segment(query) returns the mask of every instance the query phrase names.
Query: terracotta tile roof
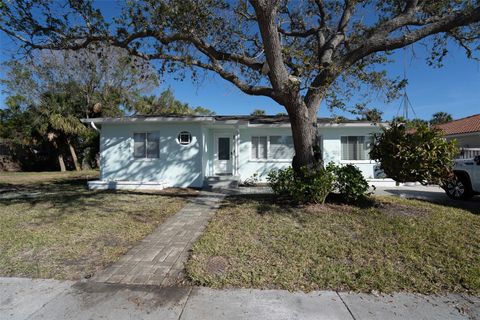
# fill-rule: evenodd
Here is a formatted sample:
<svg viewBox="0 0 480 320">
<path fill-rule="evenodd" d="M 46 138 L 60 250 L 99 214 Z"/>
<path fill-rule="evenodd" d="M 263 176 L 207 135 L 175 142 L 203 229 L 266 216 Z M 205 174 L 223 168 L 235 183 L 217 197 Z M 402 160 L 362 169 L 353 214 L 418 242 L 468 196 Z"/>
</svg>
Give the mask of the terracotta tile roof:
<svg viewBox="0 0 480 320">
<path fill-rule="evenodd" d="M 444 131 L 445 135 L 452 135 L 469 133 L 480 132 L 480 114 L 476 114 L 468 117 L 459 119 L 443 124 L 436 126 L 438 128 Z"/>
</svg>

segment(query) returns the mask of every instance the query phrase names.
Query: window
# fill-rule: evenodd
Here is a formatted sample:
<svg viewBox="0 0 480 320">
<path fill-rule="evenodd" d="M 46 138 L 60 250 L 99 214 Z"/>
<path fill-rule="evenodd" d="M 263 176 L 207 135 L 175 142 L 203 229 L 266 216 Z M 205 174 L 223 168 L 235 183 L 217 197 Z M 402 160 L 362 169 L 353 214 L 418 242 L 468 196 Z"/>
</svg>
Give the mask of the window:
<svg viewBox="0 0 480 320">
<path fill-rule="evenodd" d="M 191 143 L 192 139 L 192 137 L 191 133 L 186 131 L 181 131 L 178 136 L 178 140 L 179 144 L 183 145 L 187 145 Z"/>
<path fill-rule="evenodd" d="M 251 143 L 252 141 L 251 158 L 254 159 L 267 159 L 267 136 L 252 136 L 252 138 Z"/>
<path fill-rule="evenodd" d="M 251 151 L 251 159 L 264 159 L 287 160 L 291 160 L 294 155 L 294 148 L 292 136 L 252 136 L 251 143 L 252 146 Z"/>
<path fill-rule="evenodd" d="M 369 155 L 370 149 L 369 139 L 364 136 L 342 136 L 341 139 L 341 160 L 368 160 L 370 159 Z"/>
<path fill-rule="evenodd" d="M 292 159 L 294 155 L 294 148 L 292 136 L 270 136 L 270 141 L 268 158 L 272 159 Z"/>
<path fill-rule="evenodd" d="M 150 133 L 134 133 L 134 158 L 140 159 L 143 158 L 159 158 L 159 133 L 148 132 Z"/>
</svg>

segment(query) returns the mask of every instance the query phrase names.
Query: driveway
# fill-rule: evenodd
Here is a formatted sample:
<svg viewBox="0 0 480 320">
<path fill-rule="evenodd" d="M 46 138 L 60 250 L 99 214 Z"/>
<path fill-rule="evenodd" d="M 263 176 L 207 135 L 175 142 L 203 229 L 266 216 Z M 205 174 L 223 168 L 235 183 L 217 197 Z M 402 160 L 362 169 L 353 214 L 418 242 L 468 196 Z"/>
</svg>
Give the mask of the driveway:
<svg viewBox="0 0 480 320">
<path fill-rule="evenodd" d="M 404 198 L 416 199 L 458 208 L 464 209 L 476 214 L 480 214 L 480 196 L 474 196 L 473 198 L 466 200 L 454 200 L 449 198 L 445 193 L 443 189 L 437 186 L 428 186 L 417 185 L 413 186 L 385 187 L 378 187 L 374 192 L 375 195 L 383 196 L 388 195 L 398 196 Z"/>
<path fill-rule="evenodd" d="M 315 291 L 308 293 L 277 290 L 261 290 L 239 289 L 216 290 L 200 287 L 166 287 L 85 282 L 76 283 L 65 281 L 13 278 L 0 278 L 0 315 L 2 320 L 46 319 L 50 320 L 63 319 L 81 320 L 94 319 L 110 319 L 114 320 L 133 319 L 191 320 L 228 319 L 314 319 L 318 320 L 329 319 L 351 320 L 374 319 L 459 319 L 480 319 L 480 299 L 476 297 L 454 294 L 439 296 L 429 296 L 401 293 L 390 295 L 381 295 L 361 294 L 331 291 Z"/>
</svg>

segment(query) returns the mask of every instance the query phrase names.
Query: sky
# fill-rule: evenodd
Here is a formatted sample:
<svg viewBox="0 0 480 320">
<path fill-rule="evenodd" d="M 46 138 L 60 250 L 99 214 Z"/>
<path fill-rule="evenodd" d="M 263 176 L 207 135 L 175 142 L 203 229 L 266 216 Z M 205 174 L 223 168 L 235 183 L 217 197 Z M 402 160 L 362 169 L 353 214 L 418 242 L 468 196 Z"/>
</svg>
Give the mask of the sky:
<svg viewBox="0 0 480 320">
<path fill-rule="evenodd" d="M 412 57 L 411 50 L 398 50 L 392 57 L 397 61 L 387 67 L 390 76 L 402 76 L 405 70 L 409 82 L 407 93 L 415 113 L 416 117 L 429 120 L 433 113 L 440 111 L 448 112 L 455 118 L 459 118 L 480 113 L 480 63 L 472 60 L 468 60 L 462 50 L 454 46 L 449 47 L 450 53 L 445 60 L 444 67 L 440 68 L 432 68 L 426 64 L 425 59 L 427 53 L 421 45 L 415 45 L 414 50 L 416 58 Z M 284 108 L 269 98 L 250 96 L 243 93 L 233 85 L 210 72 L 198 83 L 193 83 L 188 77 L 181 81 L 175 80 L 172 74 L 164 76 L 160 87 L 156 89 L 157 93 L 169 88 L 173 90 L 177 99 L 192 106 L 200 106 L 208 108 L 219 114 L 248 114 L 255 109 L 263 109 L 269 114 L 285 112 Z M 375 99 L 367 106 L 377 108 L 384 113 L 383 118 L 388 120 L 397 115 L 402 101 L 398 100 L 386 105 L 381 99 Z M 13 57 L 16 51 L 14 44 L 6 35 L 0 32 L 0 63 Z M 107 1 L 102 1 L 97 3 L 104 13 L 108 11 L 113 2 Z M 324 117 L 333 116 L 323 103 L 319 112 L 319 116 Z M 4 107 L 5 99 L 8 93 L 2 92 L 0 96 L 0 108 Z M 354 118 L 352 114 L 336 111 L 334 115 L 342 115 L 348 118 Z M 353 106 L 357 101 L 353 99 L 349 102 Z M 407 62 L 404 67 L 404 55 Z M 115 11 L 110 9 L 110 13 Z"/>
</svg>

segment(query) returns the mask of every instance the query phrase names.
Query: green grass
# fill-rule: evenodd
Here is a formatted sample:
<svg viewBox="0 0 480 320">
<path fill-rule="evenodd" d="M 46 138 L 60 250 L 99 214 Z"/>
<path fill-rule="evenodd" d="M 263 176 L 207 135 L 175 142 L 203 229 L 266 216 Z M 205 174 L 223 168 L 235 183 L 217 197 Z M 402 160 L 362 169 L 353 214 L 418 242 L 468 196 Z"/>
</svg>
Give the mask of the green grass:
<svg viewBox="0 0 480 320">
<path fill-rule="evenodd" d="M 389 292 L 404 291 L 425 293 L 442 292 L 464 292 L 480 294 L 480 217 L 469 211 L 412 200 L 405 200 L 393 197 L 377 198 L 376 205 L 366 208 L 332 204 L 299 208 L 275 205 L 271 197 L 229 197 L 209 225 L 205 233 L 194 246 L 192 254 L 187 266 L 187 276 L 196 284 L 219 288 L 229 287 L 274 288 L 309 291 L 322 289 Z"/>
<path fill-rule="evenodd" d="M 194 191 L 173 190 L 156 193 L 92 191 L 86 189 L 86 178 L 96 178 L 97 172 L 92 171 L 76 173 L 9 173 L 0 175 L 0 189 L 9 190 L 0 194 L 0 276 L 18 276 L 65 279 L 77 279 L 88 277 L 115 261 L 138 241 L 153 231 L 155 227 L 182 207 L 187 197 L 194 196 Z M 20 197 L 5 199 L 5 196 L 13 196 L 21 193 L 30 197 L 24 198 Z"/>
</svg>

